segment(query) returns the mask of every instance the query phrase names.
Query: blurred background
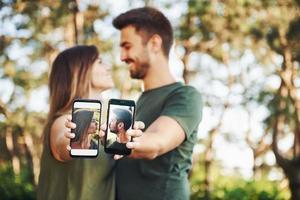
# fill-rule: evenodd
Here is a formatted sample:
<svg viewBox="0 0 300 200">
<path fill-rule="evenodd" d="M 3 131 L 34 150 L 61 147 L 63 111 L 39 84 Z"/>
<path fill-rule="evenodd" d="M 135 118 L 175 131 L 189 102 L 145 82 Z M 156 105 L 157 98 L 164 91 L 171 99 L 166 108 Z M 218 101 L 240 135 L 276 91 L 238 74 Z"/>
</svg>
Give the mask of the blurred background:
<svg viewBox="0 0 300 200">
<path fill-rule="evenodd" d="M 160 9 L 170 19 L 174 29 L 175 43 L 170 56 L 170 67 L 177 80 L 196 87 L 202 94 L 204 102 L 203 117 L 198 133 L 198 143 L 194 148 L 193 168 L 190 173 L 191 199 L 226 199 L 230 200 L 253 199 L 300 199 L 300 78 L 299 74 L 300 52 L 300 0 L 170 0 L 67 0 L 63 1 L 53 0 L 26 1 L 16 0 L 1 0 L 0 5 L 0 199 L 35 199 L 36 186 L 39 173 L 39 160 L 41 153 L 41 135 L 48 113 L 48 90 L 47 83 L 51 64 L 58 52 L 77 44 L 93 44 L 99 48 L 104 61 L 112 65 L 116 89 L 107 92 L 107 96 L 137 99 L 141 91 L 141 81 L 131 80 L 124 64 L 120 62 L 119 32 L 111 26 L 112 18 L 129 9 L 148 5 Z"/>
</svg>

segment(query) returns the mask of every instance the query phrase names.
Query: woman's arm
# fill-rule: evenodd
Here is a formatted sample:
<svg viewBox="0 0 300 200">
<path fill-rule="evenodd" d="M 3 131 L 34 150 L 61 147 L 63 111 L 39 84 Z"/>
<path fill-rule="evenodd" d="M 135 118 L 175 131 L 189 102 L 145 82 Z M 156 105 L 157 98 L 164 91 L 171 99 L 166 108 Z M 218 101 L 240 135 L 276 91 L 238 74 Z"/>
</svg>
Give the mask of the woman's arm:
<svg viewBox="0 0 300 200">
<path fill-rule="evenodd" d="M 72 160 L 72 158 L 69 153 L 69 149 L 70 139 L 74 137 L 74 133 L 70 133 L 70 128 L 66 128 L 65 123 L 69 120 L 70 116 L 68 115 L 63 115 L 55 120 L 52 125 L 51 127 L 50 134 L 50 146 L 53 156 L 59 161 L 65 162 L 66 161 Z M 77 126 L 75 125 L 74 129 Z"/>
</svg>

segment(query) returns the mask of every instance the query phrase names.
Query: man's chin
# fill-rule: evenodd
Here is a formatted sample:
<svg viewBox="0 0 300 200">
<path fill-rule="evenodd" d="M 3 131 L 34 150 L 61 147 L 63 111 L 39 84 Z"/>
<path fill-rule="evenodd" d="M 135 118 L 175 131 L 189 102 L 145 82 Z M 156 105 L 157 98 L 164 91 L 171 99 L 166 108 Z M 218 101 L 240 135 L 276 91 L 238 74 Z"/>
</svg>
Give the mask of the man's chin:
<svg viewBox="0 0 300 200">
<path fill-rule="evenodd" d="M 138 77 L 136 73 L 130 71 L 130 77 L 134 79 L 137 79 Z"/>
<path fill-rule="evenodd" d="M 130 71 L 130 74 L 131 78 L 136 79 L 143 79 L 145 76 L 138 73 L 136 73 L 132 71 Z"/>
</svg>

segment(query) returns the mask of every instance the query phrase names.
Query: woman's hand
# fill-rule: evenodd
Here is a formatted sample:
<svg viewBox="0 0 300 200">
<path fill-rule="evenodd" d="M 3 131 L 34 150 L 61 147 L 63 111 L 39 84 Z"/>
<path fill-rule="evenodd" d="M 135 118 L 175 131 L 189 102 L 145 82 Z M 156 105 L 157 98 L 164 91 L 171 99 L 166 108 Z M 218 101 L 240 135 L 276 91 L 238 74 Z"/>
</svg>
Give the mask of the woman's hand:
<svg viewBox="0 0 300 200">
<path fill-rule="evenodd" d="M 69 130 L 65 132 L 64 135 L 66 138 L 70 140 L 70 139 L 75 138 L 75 133 L 71 133 L 71 129 L 75 129 L 76 128 L 76 124 L 71 121 L 72 120 L 72 116 L 70 114 L 69 116 L 68 114 L 67 119 L 65 123 L 65 127 Z M 68 151 L 72 150 L 71 149 L 70 145 L 68 144 L 66 148 L 67 148 Z"/>
<path fill-rule="evenodd" d="M 67 119 L 65 123 L 65 127 L 69 130 L 65 132 L 64 135 L 67 139 L 70 139 L 75 138 L 75 133 L 72 133 L 71 130 L 76 128 L 76 124 L 73 122 L 72 121 L 72 117 L 73 116 L 69 115 L 68 114 Z M 102 125 L 100 129 L 100 131 L 99 129 L 96 133 L 99 137 L 101 141 L 104 139 L 105 132 L 102 129 Z M 71 148 L 70 145 L 67 145 L 67 148 L 70 152 Z"/>
</svg>

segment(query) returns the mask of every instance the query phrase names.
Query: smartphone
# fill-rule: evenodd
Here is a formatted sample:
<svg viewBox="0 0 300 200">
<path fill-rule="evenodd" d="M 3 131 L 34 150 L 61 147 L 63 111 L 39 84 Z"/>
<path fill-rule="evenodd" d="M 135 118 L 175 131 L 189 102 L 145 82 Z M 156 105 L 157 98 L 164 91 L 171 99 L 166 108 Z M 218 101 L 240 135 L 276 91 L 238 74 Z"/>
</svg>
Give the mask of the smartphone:
<svg viewBox="0 0 300 200">
<path fill-rule="evenodd" d="M 70 144 L 71 148 L 70 152 L 70 156 L 75 157 L 97 157 L 99 150 L 99 135 L 101 120 L 101 113 L 102 105 L 99 100 L 85 99 L 77 99 L 73 101 L 72 112 L 72 122 L 76 124 L 76 128 L 71 130 L 72 133 L 75 133 L 75 137 L 70 140 Z"/>
<path fill-rule="evenodd" d="M 104 144 L 104 149 L 106 153 L 109 153 L 121 155 L 129 155 L 132 151 L 126 147 L 126 142 L 132 141 L 131 137 L 127 136 L 126 131 L 132 129 L 134 125 L 135 107 L 135 102 L 131 100 L 114 99 L 110 99 L 108 104 L 107 125 Z"/>
</svg>

